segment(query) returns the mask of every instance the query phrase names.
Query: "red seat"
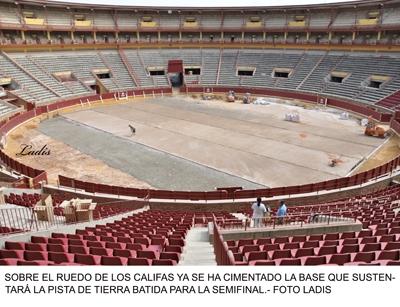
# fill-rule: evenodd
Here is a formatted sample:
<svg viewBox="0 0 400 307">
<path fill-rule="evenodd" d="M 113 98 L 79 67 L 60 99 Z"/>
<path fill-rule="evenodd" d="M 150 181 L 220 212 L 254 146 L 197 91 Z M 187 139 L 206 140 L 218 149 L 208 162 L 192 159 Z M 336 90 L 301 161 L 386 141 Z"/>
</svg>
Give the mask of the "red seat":
<svg viewBox="0 0 400 307">
<path fill-rule="evenodd" d="M 68 249 L 66 245 L 54 244 L 47 244 L 47 251 L 50 252 L 62 252 L 60 253 L 67 252 L 68 250 Z"/>
<path fill-rule="evenodd" d="M 340 242 L 339 240 L 325 240 L 327 241 L 323 241 L 322 246 L 338 246 Z"/>
<path fill-rule="evenodd" d="M 389 261 L 396 261 L 400 260 L 400 254 L 399 250 L 391 250 L 389 251 L 381 251 L 375 261 L 372 262 L 374 263 L 378 263 L 382 265 L 386 265 Z"/>
<path fill-rule="evenodd" d="M 357 245 L 359 240 L 358 238 L 347 238 L 342 241 L 342 245 Z"/>
<path fill-rule="evenodd" d="M 264 266 L 274 266 L 276 265 L 275 261 L 259 260 L 260 261 L 256 261 L 255 260 L 254 265 L 259 266 L 257 265 Z"/>
<path fill-rule="evenodd" d="M 78 254 L 89 254 L 89 248 L 87 247 L 82 246 L 78 246 L 72 245 L 73 246 L 68 246 L 68 251 L 69 253 Z"/>
<path fill-rule="evenodd" d="M 361 248 L 361 252 L 379 251 L 381 250 L 381 243 L 370 243 L 363 245 Z"/>
<path fill-rule="evenodd" d="M 31 261 L 40 260 L 45 261 L 49 260 L 47 258 L 47 252 L 39 251 L 30 251 L 26 250 L 25 252 L 24 250 L 24 260 Z"/>
<path fill-rule="evenodd" d="M 400 250 L 400 242 L 398 241 L 396 242 L 389 242 L 385 245 L 384 250 Z"/>
<path fill-rule="evenodd" d="M 325 233 L 324 240 L 327 241 L 339 240 L 340 236 L 340 234 L 338 233 L 327 233 L 326 235 Z"/>
<path fill-rule="evenodd" d="M 361 262 L 369 263 L 375 260 L 376 256 L 375 252 L 360 252 L 353 255 L 352 263 Z"/>
<path fill-rule="evenodd" d="M 139 258 L 154 259 L 158 259 L 157 255 L 154 251 L 144 250 L 138 250 L 137 253 L 137 257 Z"/>
<path fill-rule="evenodd" d="M 54 238 L 67 238 L 67 235 L 64 233 L 52 233 L 51 237 Z"/>
<path fill-rule="evenodd" d="M 91 247 L 89 251 L 89 254 L 100 256 L 112 256 L 112 251 L 111 249 L 103 248 Z"/>
<path fill-rule="evenodd" d="M 307 236 L 294 236 L 293 238 L 292 236 L 291 242 L 303 242 L 307 241 Z"/>
<path fill-rule="evenodd" d="M 86 265 L 99 265 L 100 263 L 100 256 L 91 255 L 83 254 L 75 254 L 75 260 L 74 258 L 75 263 Z"/>
<path fill-rule="evenodd" d="M 265 244 L 262 248 L 263 251 L 267 251 L 280 250 L 280 244 Z"/>
<path fill-rule="evenodd" d="M 174 260 L 168 259 L 153 259 L 152 261 L 152 265 L 155 266 L 169 266 L 176 265 L 176 262 Z"/>
<path fill-rule="evenodd" d="M 337 254 L 337 246 L 323 246 L 320 248 L 316 248 L 315 251 L 315 255 L 319 256 L 330 255 Z"/>
<path fill-rule="evenodd" d="M 129 265 L 145 265 L 147 266 L 151 265 L 151 260 L 146 258 L 130 258 L 129 257 L 127 265 L 128 264 Z"/>
<path fill-rule="evenodd" d="M 289 241 L 289 237 L 277 237 L 273 239 L 273 243 L 275 244 L 288 243 Z"/>
<path fill-rule="evenodd" d="M 76 246 L 86 246 L 86 241 L 78 239 L 68 239 L 68 245 L 73 246 L 71 245 Z"/>
<path fill-rule="evenodd" d="M 48 244 L 54 244 L 63 245 L 67 245 L 68 241 L 67 239 L 59 238 L 49 238 L 48 240 Z"/>
<path fill-rule="evenodd" d="M 165 259 L 176 261 L 174 262 L 178 263 L 180 259 L 180 255 L 179 253 L 171 252 L 161 252 L 159 258 L 160 259 L 162 259 L 167 260 Z"/>
<path fill-rule="evenodd" d="M 324 239 L 324 235 L 322 234 L 318 234 L 320 235 L 310 235 L 307 239 L 307 241 L 323 241 Z"/>
<path fill-rule="evenodd" d="M 377 241 L 377 237 L 373 236 L 369 236 L 371 237 L 363 237 L 359 243 L 361 244 L 376 243 Z"/>
<path fill-rule="evenodd" d="M 18 242 L 6 241 L 5 244 L 5 249 L 12 250 L 25 250 L 25 243 L 23 242 Z"/>
<path fill-rule="evenodd" d="M 126 245 L 127 244 L 115 242 L 106 242 L 105 244 L 105 248 L 112 249 L 124 249 Z"/>
<path fill-rule="evenodd" d="M 13 265 L 17 265 L 18 260 L 17 258 L 13 259 L 12 258 L 8 258 L 6 259 L 0 259 L 0 266 Z"/>
<path fill-rule="evenodd" d="M 183 247 L 185 246 L 185 243 L 183 239 L 179 239 L 169 238 L 168 241 L 169 241 L 169 245 L 175 245 Z"/>
<path fill-rule="evenodd" d="M 50 265 L 54 263 L 47 261 L 42 261 L 38 260 L 36 261 L 32 261 L 18 260 L 17 263 L 18 266 L 32 266 L 36 265 L 41 266 Z"/>
<path fill-rule="evenodd" d="M 27 242 L 29 243 L 25 243 L 25 250 L 36 251 L 46 251 L 47 247 L 46 248 L 46 244 L 40 243 L 31 243 Z"/>
<path fill-rule="evenodd" d="M 332 264 L 343 265 L 346 263 L 352 262 L 351 261 L 351 254 L 349 253 L 346 253 L 342 254 L 336 254 L 329 256 L 328 257 L 328 264 Z"/>
<path fill-rule="evenodd" d="M 142 250 L 145 246 L 139 243 L 127 243 L 125 248 L 131 250 L 136 250 L 134 251 Z"/>
<path fill-rule="evenodd" d="M 89 248 L 93 247 L 100 248 L 104 248 L 105 246 L 105 242 L 97 241 L 87 241 L 86 243 Z M 108 242 L 106 243 L 110 243 L 112 242 Z"/>
<path fill-rule="evenodd" d="M 113 256 L 123 257 L 128 258 L 132 258 L 136 257 L 136 251 L 132 250 L 122 249 L 114 249 L 113 252 Z"/>
<path fill-rule="evenodd" d="M 299 249 L 300 247 L 300 242 L 289 242 L 291 243 L 286 243 L 282 244 L 282 245 L 281 249 Z"/>
<path fill-rule="evenodd" d="M 356 233 L 354 232 L 345 232 L 340 235 L 340 239 L 347 239 L 354 238 L 356 237 Z"/>
<path fill-rule="evenodd" d="M 48 259 L 49 261 L 53 261 L 55 264 L 66 263 L 74 263 L 74 259 L 75 255 L 73 254 L 65 253 L 53 252 L 49 252 L 48 255 Z"/>
<path fill-rule="evenodd" d="M 320 241 L 305 241 L 302 245 L 301 247 L 304 248 L 318 248 L 320 245 Z"/>
<path fill-rule="evenodd" d="M 306 257 L 302 259 L 303 265 L 323 265 L 327 263 L 327 261 L 326 256 L 315 256 L 311 257 Z"/>
<path fill-rule="evenodd" d="M 287 259 L 287 258 L 285 259 L 278 259 L 277 261 L 278 263 L 276 264 L 286 266 L 292 266 L 292 265 L 296 266 L 301 265 L 301 259 L 297 258 L 291 259 Z"/>
<path fill-rule="evenodd" d="M 256 244 L 262 246 L 260 245 L 270 244 L 272 243 L 272 239 L 270 238 L 261 238 L 256 240 Z"/>
<path fill-rule="evenodd" d="M 359 245 L 344 245 L 340 248 L 340 252 L 338 252 L 342 254 L 349 253 L 355 253 L 359 252 Z"/>
<path fill-rule="evenodd" d="M 268 252 L 269 258 L 272 260 L 284 258 L 291 258 L 292 256 L 291 250 L 276 250 Z"/>
<path fill-rule="evenodd" d="M 46 243 L 48 242 L 48 238 L 47 237 L 35 236 L 31 236 L 31 242 L 34 243 Z"/>
<path fill-rule="evenodd" d="M 253 252 L 249 252 L 246 256 L 246 258 L 248 262 L 250 265 L 254 265 L 255 262 L 261 260 L 268 260 L 268 253 L 264 251 L 255 251 Z"/>
<path fill-rule="evenodd" d="M 294 258 L 299 258 L 307 256 L 314 256 L 314 248 L 301 248 L 299 249 L 294 251 Z"/>
<path fill-rule="evenodd" d="M 392 242 L 396 241 L 396 235 L 392 234 L 388 234 L 390 235 L 384 235 L 380 237 L 378 241 L 381 242 Z"/>
<path fill-rule="evenodd" d="M 239 247 L 239 252 L 240 252 L 244 255 L 249 252 L 258 251 L 260 250 L 260 247 L 257 245 L 244 245 Z"/>
<path fill-rule="evenodd" d="M 101 259 L 101 265 L 126 265 L 128 261 L 128 260 L 129 259 L 120 257 L 114 256 L 102 256 Z"/>
<path fill-rule="evenodd" d="M 20 250 L 7 250 L 1 249 L 0 252 L 0 259 L 7 259 L 12 258 L 19 259 L 23 259 L 24 251 Z"/>
</svg>

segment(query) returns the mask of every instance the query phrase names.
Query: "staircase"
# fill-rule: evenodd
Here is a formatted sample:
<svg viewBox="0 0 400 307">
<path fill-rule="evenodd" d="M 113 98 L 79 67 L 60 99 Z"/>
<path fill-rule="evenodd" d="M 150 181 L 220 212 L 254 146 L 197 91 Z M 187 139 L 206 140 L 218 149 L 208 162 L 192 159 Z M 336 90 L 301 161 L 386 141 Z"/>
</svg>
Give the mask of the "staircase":
<svg viewBox="0 0 400 307">
<path fill-rule="evenodd" d="M 207 227 L 195 227 L 188 231 L 186 238 L 186 244 L 183 251 L 179 265 L 187 266 L 194 265 L 199 266 L 204 265 L 216 265 L 214 250 L 213 246 L 209 242 L 209 235 Z"/>
</svg>

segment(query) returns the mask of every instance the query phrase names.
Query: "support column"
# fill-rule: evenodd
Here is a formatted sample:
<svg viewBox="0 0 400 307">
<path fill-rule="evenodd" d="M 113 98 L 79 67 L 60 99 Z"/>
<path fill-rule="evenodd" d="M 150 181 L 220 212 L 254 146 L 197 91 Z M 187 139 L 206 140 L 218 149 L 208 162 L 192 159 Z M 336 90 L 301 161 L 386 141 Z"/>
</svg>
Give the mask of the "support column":
<svg viewBox="0 0 400 307">
<path fill-rule="evenodd" d="M 95 31 L 93 33 L 93 38 L 96 43 L 97 41 L 97 35 Z"/>
<path fill-rule="evenodd" d="M 201 31 L 199 37 L 199 38 L 201 42 L 203 38 L 203 34 Z"/>
<path fill-rule="evenodd" d="M 221 32 L 221 41 L 224 41 L 224 32 Z"/>
<path fill-rule="evenodd" d="M 356 37 L 356 32 L 353 32 L 352 35 L 352 41 L 354 41 Z"/>
<path fill-rule="evenodd" d="M 21 36 L 22 40 L 25 40 L 25 34 L 23 30 L 21 30 Z"/>
<path fill-rule="evenodd" d="M 284 42 L 286 43 L 287 38 L 288 34 L 288 32 L 285 32 L 284 35 Z"/>
<path fill-rule="evenodd" d="M 179 31 L 179 41 L 182 41 L 182 33 L 183 32 Z"/>
<path fill-rule="evenodd" d="M 328 41 L 331 42 L 332 36 L 332 32 L 329 32 L 328 35 Z"/>
<path fill-rule="evenodd" d="M 380 41 L 381 39 L 382 33 L 380 30 L 377 35 L 377 41 Z"/>
<path fill-rule="evenodd" d="M 245 34 L 246 33 L 242 32 L 242 42 L 244 42 L 245 38 Z"/>
<path fill-rule="evenodd" d="M 48 41 L 51 41 L 51 36 L 50 31 L 47 31 L 47 37 Z"/>
<path fill-rule="evenodd" d="M 140 35 L 138 30 L 136 33 L 137 40 L 139 43 L 140 39 Z"/>
<path fill-rule="evenodd" d="M 74 33 L 75 32 L 71 31 L 71 40 L 74 41 L 75 41 Z"/>
<path fill-rule="evenodd" d="M 158 42 L 162 41 L 161 40 L 161 33 L 162 32 L 158 31 Z"/>
<path fill-rule="evenodd" d="M 266 37 L 267 33 L 265 32 L 263 32 L 263 41 L 265 42 L 266 41 Z"/>
<path fill-rule="evenodd" d="M 308 43 L 310 36 L 310 32 L 307 32 L 306 35 L 306 40 Z"/>
</svg>

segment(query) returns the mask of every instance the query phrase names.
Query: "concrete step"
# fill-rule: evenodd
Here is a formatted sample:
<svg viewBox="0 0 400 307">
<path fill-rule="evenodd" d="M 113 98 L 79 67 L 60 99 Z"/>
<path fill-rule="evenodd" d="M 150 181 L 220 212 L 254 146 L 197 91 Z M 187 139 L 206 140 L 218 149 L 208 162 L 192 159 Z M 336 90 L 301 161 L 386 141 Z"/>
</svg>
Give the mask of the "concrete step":
<svg viewBox="0 0 400 307">
<path fill-rule="evenodd" d="M 183 251 L 179 265 L 216 265 L 214 250 L 212 245 L 208 241 L 208 227 L 197 227 L 191 229 L 188 233 L 186 237 L 186 244 Z"/>
</svg>

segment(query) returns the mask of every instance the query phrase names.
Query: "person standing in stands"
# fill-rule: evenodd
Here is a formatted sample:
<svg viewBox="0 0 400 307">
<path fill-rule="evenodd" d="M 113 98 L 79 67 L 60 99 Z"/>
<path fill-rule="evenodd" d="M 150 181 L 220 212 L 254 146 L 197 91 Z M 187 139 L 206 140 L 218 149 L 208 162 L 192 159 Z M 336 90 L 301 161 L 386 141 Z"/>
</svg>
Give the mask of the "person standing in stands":
<svg viewBox="0 0 400 307">
<path fill-rule="evenodd" d="M 280 203 L 277 213 L 278 220 L 278 224 L 281 225 L 283 224 L 284 219 L 287 214 L 287 207 L 284 200 L 281 200 Z"/>
<path fill-rule="evenodd" d="M 261 201 L 261 197 L 257 197 L 257 198 L 256 202 L 252 204 L 253 215 L 252 216 L 254 224 L 254 227 L 260 227 L 265 214 L 266 214 L 267 210 L 265 206 Z"/>
</svg>

